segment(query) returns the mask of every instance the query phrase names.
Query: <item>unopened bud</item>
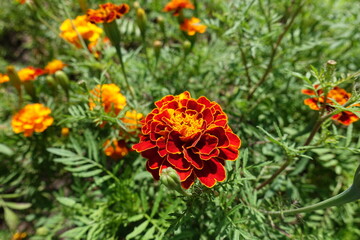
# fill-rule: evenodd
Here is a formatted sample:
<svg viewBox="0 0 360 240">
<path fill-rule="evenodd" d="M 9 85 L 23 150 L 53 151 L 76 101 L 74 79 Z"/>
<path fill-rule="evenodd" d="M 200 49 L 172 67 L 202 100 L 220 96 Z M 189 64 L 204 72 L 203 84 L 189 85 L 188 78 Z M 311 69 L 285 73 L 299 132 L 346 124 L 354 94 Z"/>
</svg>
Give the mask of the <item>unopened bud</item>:
<svg viewBox="0 0 360 240">
<path fill-rule="evenodd" d="M 136 0 L 133 4 L 133 7 L 136 9 L 140 8 L 140 3 L 137 1 Z"/>
<path fill-rule="evenodd" d="M 154 41 L 153 45 L 156 59 L 158 59 L 160 55 L 160 51 L 163 45 L 163 42 L 162 42 L 158 40 L 157 40 L 155 41 Z"/>
<path fill-rule="evenodd" d="M 54 74 L 55 76 L 56 81 L 58 82 L 65 92 L 67 98 L 69 99 L 69 86 L 70 82 L 68 77 L 65 72 L 64 72 L 60 70 L 58 71 Z"/>
<path fill-rule="evenodd" d="M 190 41 L 187 40 L 183 42 L 183 47 L 185 55 L 189 54 L 191 50 L 192 45 Z"/>
<path fill-rule="evenodd" d="M 136 14 L 136 20 L 142 34 L 143 35 L 145 34 L 147 21 L 147 17 L 145 12 L 144 9 L 140 8 L 138 8 Z"/>
<path fill-rule="evenodd" d="M 168 189 L 177 191 L 179 193 L 186 196 L 190 196 L 191 195 L 182 188 L 180 178 L 176 171 L 173 168 L 169 167 L 164 169 L 163 169 L 160 175 L 160 180 Z"/>
<path fill-rule="evenodd" d="M 335 71 L 337 62 L 333 60 L 328 60 L 326 64 L 325 71 L 325 81 L 330 82 L 333 80 L 333 75 Z"/>
<path fill-rule="evenodd" d="M 165 27 L 164 18 L 160 16 L 159 15 L 156 19 L 156 21 L 159 25 L 162 32 L 165 32 Z"/>
</svg>

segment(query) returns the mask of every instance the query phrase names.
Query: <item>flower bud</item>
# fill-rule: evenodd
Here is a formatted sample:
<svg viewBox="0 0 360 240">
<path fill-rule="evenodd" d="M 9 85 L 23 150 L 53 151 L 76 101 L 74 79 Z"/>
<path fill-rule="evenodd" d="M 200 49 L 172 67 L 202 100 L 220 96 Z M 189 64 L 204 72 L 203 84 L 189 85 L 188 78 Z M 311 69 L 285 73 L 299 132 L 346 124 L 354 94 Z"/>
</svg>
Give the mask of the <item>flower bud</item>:
<svg viewBox="0 0 360 240">
<path fill-rule="evenodd" d="M 183 42 L 183 47 L 185 55 L 189 54 L 191 50 L 192 45 L 190 41 L 187 40 Z"/>
<path fill-rule="evenodd" d="M 325 71 L 325 81 L 330 82 L 333 80 L 333 75 L 335 71 L 337 62 L 333 60 L 328 60 L 326 64 Z"/>
<path fill-rule="evenodd" d="M 25 81 L 24 80 L 23 85 L 27 94 L 29 94 L 34 102 L 37 102 L 37 96 L 35 87 L 32 81 Z"/>
<path fill-rule="evenodd" d="M 156 22 L 159 24 L 161 31 L 165 33 L 165 27 L 164 18 L 160 16 L 159 15 L 156 19 Z"/>
<path fill-rule="evenodd" d="M 179 193 L 186 196 L 190 196 L 190 194 L 183 189 L 181 185 L 180 178 L 179 176 L 173 168 L 169 167 L 164 169 L 163 169 L 160 176 L 160 180 L 168 189 L 177 191 Z"/>
<path fill-rule="evenodd" d="M 133 7 L 136 9 L 140 8 L 140 5 L 138 1 L 136 1 L 133 3 Z"/>
<path fill-rule="evenodd" d="M 153 44 L 155 55 L 157 61 L 160 55 L 160 51 L 163 44 L 164 43 L 158 40 L 157 40 L 153 42 Z"/>
<path fill-rule="evenodd" d="M 145 12 L 143 8 L 138 8 L 136 14 L 136 21 L 140 29 L 142 35 L 144 36 L 144 35 L 146 31 L 147 17 Z"/>
<path fill-rule="evenodd" d="M 61 130 L 61 136 L 64 137 L 68 137 L 70 132 L 70 129 L 66 127 L 63 127 Z"/>
<path fill-rule="evenodd" d="M 61 71 L 57 71 L 55 74 L 55 78 L 58 83 L 66 92 L 69 88 L 69 81 L 68 77 L 65 72 Z"/>
</svg>

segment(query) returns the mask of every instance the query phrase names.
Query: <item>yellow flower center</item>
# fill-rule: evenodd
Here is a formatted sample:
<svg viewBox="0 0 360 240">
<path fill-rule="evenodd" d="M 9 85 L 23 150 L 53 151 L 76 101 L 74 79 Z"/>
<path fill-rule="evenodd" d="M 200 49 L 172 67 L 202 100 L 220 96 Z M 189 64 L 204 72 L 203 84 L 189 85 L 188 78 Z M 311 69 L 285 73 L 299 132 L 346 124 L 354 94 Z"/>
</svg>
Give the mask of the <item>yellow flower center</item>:
<svg viewBox="0 0 360 240">
<path fill-rule="evenodd" d="M 202 130 L 203 123 L 204 121 L 202 118 L 198 119 L 198 113 L 194 111 L 195 112 L 190 112 L 190 111 L 186 113 L 178 111 L 175 111 L 172 116 L 170 120 L 170 122 L 172 125 L 173 130 L 178 131 L 183 137 L 187 137 L 199 132 Z"/>
</svg>

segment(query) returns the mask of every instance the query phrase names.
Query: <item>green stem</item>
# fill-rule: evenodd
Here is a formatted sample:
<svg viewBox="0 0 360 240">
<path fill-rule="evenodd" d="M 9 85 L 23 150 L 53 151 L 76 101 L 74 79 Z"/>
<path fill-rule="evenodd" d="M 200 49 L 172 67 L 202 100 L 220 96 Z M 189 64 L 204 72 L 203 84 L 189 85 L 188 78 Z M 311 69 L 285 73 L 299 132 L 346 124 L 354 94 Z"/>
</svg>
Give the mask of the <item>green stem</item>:
<svg viewBox="0 0 360 240">
<path fill-rule="evenodd" d="M 352 186 L 343 192 L 335 196 L 318 203 L 306 207 L 290 210 L 280 211 L 266 212 L 267 214 L 274 215 L 282 215 L 293 214 L 304 213 L 317 210 L 326 208 L 334 206 L 339 206 L 359 199 L 360 197 L 360 192 L 357 186 L 352 185 Z"/>
</svg>

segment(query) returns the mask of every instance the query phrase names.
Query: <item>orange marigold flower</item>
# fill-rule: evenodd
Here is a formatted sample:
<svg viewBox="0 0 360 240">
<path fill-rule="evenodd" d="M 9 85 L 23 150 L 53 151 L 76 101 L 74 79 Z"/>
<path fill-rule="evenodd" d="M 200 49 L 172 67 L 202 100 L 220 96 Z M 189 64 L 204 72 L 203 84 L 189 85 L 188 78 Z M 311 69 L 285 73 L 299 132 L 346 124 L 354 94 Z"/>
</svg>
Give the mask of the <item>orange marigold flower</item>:
<svg viewBox="0 0 360 240">
<path fill-rule="evenodd" d="M 109 23 L 115 20 L 120 18 L 124 15 L 129 12 L 130 8 L 129 5 L 125 4 L 115 5 L 111 3 L 108 3 L 104 4 L 100 4 L 99 6 L 100 8 L 95 10 L 93 9 L 88 9 L 87 14 L 87 19 L 92 23 Z"/>
<path fill-rule="evenodd" d="M 330 106 L 336 102 L 338 104 L 343 105 L 351 98 L 351 93 L 345 92 L 347 91 L 339 87 L 335 87 L 329 91 L 326 97 L 326 103 L 325 107 L 326 111 L 330 112 L 334 110 L 334 107 Z M 308 95 L 317 97 L 309 98 L 304 100 L 304 104 L 309 106 L 312 110 L 319 110 L 323 107 L 325 99 L 324 93 L 322 89 L 318 89 L 320 85 L 315 85 L 316 92 L 312 90 L 306 89 L 302 90 L 302 93 Z M 344 111 L 331 117 L 332 119 L 337 121 L 344 125 L 348 125 L 360 119 L 353 113 L 348 111 Z M 360 104 L 355 104 L 348 107 L 353 107 L 360 106 Z"/>
<path fill-rule="evenodd" d="M 24 68 L 18 71 L 17 73 L 19 77 L 22 82 L 34 80 L 40 75 L 42 75 L 46 72 L 44 70 L 39 68 L 35 68 L 31 66 Z"/>
<path fill-rule="evenodd" d="M 52 61 L 47 64 L 44 69 L 46 73 L 51 74 L 53 74 L 59 70 L 61 70 L 67 65 L 65 64 L 60 60 L 59 60 L 56 59 Z"/>
<path fill-rule="evenodd" d="M 198 32 L 199 33 L 203 33 L 205 32 L 207 27 L 205 25 L 201 24 L 200 23 L 201 20 L 197 18 L 193 17 L 190 19 L 184 19 L 184 22 L 180 25 L 180 29 L 183 31 L 186 31 L 189 36 L 193 36 L 194 35 Z"/>
<path fill-rule="evenodd" d="M 7 74 L 4 74 L 0 73 L 0 84 L 3 83 L 10 81 L 10 80 Z"/>
<path fill-rule="evenodd" d="M 17 232 L 12 236 L 11 240 L 22 240 L 26 238 L 27 236 L 28 235 L 24 232 Z"/>
<path fill-rule="evenodd" d="M 12 117 L 12 128 L 15 133 L 19 133 L 24 132 L 24 137 L 28 137 L 32 136 L 33 132 L 42 132 L 46 130 L 53 123 L 54 119 L 49 115 L 51 112 L 50 108 L 44 106 L 44 105 L 37 103 L 33 104 L 29 104 L 27 105 Z"/>
<path fill-rule="evenodd" d="M 183 188 L 188 189 L 194 182 L 198 178 L 201 183 L 208 187 L 213 187 L 217 182 L 221 182 L 226 179 L 225 160 L 233 161 L 237 159 L 241 142 L 240 138 L 234 134 L 228 124 L 227 116 L 218 103 L 209 101 L 206 97 L 201 97 L 197 99 L 191 98 L 190 93 L 187 91 L 177 96 L 169 95 L 163 98 L 159 101 L 155 102 L 156 108 L 151 111 L 142 122 L 142 135 L 140 138 L 140 142 L 134 145 L 133 149 L 140 153 L 143 157 L 148 159 L 146 166 L 148 171 L 152 174 L 155 179 L 159 180 L 162 170 L 169 167 L 173 168 L 178 174 Z"/>
<path fill-rule="evenodd" d="M 67 137 L 69 135 L 70 131 L 70 129 L 66 127 L 63 127 L 61 130 L 61 136 L 63 137 Z"/>
<path fill-rule="evenodd" d="M 67 19 L 61 24 L 60 29 L 61 30 L 60 37 L 61 37 L 72 44 L 79 48 L 82 46 L 78 37 L 78 33 L 84 40 L 87 40 L 91 42 L 96 42 L 100 37 L 103 31 L 102 29 L 93 24 L 88 21 L 86 15 L 81 15 L 83 16 L 79 16 L 74 20 Z M 75 26 L 76 30 L 74 28 Z"/>
<path fill-rule="evenodd" d="M 118 115 L 121 110 L 126 106 L 126 100 L 125 96 L 120 93 L 120 89 L 117 85 L 113 84 L 104 84 L 102 85 L 98 85 L 90 92 L 92 96 L 90 99 L 89 104 L 91 110 L 95 109 L 94 108 L 97 104 L 101 104 L 103 106 L 106 113 L 114 112 L 116 116 L 117 115 Z"/>
<path fill-rule="evenodd" d="M 112 159 L 114 160 L 118 160 L 122 158 L 126 155 L 128 154 L 129 150 L 126 145 L 125 141 L 121 140 L 120 141 L 114 140 L 110 142 L 110 140 L 108 140 L 104 143 L 103 147 L 105 147 L 105 149 L 104 151 L 106 156 L 108 156 Z"/>
<path fill-rule="evenodd" d="M 140 120 L 144 118 L 143 114 L 139 113 L 135 110 L 131 110 L 133 111 L 128 111 L 126 112 L 124 117 L 121 119 L 126 125 L 127 123 L 128 128 L 134 130 L 138 128 L 139 126 Z"/>
<path fill-rule="evenodd" d="M 168 4 L 164 7 L 163 11 L 168 12 L 174 12 L 173 14 L 174 16 L 178 16 L 181 10 L 185 8 L 190 9 L 195 9 L 195 6 L 188 0 L 172 0 L 171 2 L 167 3 Z"/>
</svg>

